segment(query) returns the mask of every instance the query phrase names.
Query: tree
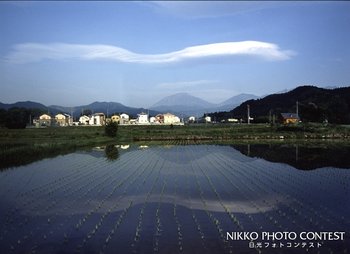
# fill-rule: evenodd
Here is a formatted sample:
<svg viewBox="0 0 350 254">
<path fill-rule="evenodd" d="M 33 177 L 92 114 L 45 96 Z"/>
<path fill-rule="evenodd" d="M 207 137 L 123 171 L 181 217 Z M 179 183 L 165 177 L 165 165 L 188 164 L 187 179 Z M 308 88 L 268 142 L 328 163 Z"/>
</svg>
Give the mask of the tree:
<svg viewBox="0 0 350 254">
<path fill-rule="evenodd" d="M 105 125 L 105 132 L 106 136 L 112 137 L 116 137 L 118 128 L 118 124 L 114 122 L 110 122 Z"/>
<path fill-rule="evenodd" d="M 26 127 L 26 126 L 29 121 L 30 112 L 28 109 L 22 108 L 10 108 L 7 112 L 7 114 L 5 122 L 5 126 L 10 129 L 22 129 Z"/>
</svg>

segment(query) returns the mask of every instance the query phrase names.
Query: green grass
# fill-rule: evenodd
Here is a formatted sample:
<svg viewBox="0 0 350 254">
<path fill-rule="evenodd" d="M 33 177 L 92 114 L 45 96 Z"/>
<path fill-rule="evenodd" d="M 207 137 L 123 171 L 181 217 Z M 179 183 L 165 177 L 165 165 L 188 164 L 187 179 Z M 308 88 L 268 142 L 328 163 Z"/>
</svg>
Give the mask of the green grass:
<svg viewBox="0 0 350 254">
<path fill-rule="evenodd" d="M 11 166 L 15 166 L 24 165 L 34 161 L 49 157 L 54 157 L 58 155 L 69 153 L 79 149 L 89 148 L 103 144 L 116 143 L 116 139 L 105 136 L 103 127 L 69 127 L 65 128 L 51 128 L 29 129 L 20 129 L 16 130 L 10 129 L 0 129 L 0 168 L 7 168 Z"/>
<path fill-rule="evenodd" d="M 172 126 L 172 128 L 169 126 L 120 126 L 118 132 L 118 140 L 122 141 L 171 140 L 177 139 L 182 140 L 215 140 L 213 141 L 252 139 L 263 139 L 267 140 L 272 139 L 299 139 L 350 139 L 350 128 L 342 126 L 326 126 L 319 124 L 309 124 L 294 126 L 272 126 L 264 124 L 239 125 L 211 124 L 202 124 L 200 125 Z"/>
<path fill-rule="evenodd" d="M 185 144 L 200 142 L 218 143 L 222 144 L 236 142 L 250 142 L 252 141 L 261 143 L 272 142 L 278 142 L 282 139 L 286 141 L 296 142 L 308 142 L 308 140 L 338 140 L 342 142 L 350 142 L 350 130 L 349 126 L 326 126 L 319 124 L 309 124 L 294 126 L 278 126 L 272 127 L 265 124 L 237 125 L 223 124 L 193 124 L 195 125 L 179 126 L 119 126 L 118 130 L 117 137 L 113 138 L 105 136 L 104 127 L 72 127 L 29 129 L 20 129 L 16 130 L 0 128 L 0 168 L 23 165 L 41 159 L 69 153 L 75 150 L 110 144 L 126 144 L 139 141 L 141 142 L 160 143 L 166 141 L 180 141 L 174 143 Z"/>
</svg>

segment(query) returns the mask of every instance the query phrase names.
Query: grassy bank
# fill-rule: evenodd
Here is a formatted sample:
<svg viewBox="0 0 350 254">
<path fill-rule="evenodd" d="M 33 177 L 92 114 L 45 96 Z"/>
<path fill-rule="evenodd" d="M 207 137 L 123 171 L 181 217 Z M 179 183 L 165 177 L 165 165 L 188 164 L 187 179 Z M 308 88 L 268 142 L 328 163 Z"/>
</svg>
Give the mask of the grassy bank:
<svg viewBox="0 0 350 254">
<path fill-rule="evenodd" d="M 23 165 L 43 158 L 52 157 L 62 154 L 66 154 L 76 150 L 109 144 L 127 144 L 132 142 L 163 143 L 183 144 L 202 143 L 217 143 L 223 144 L 252 142 L 257 143 L 267 143 L 280 142 L 281 140 L 293 142 L 306 142 L 322 140 L 335 140 L 339 142 L 350 142 L 350 127 L 346 126 L 327 126 L 312 124 L 307 125 L 284 127 L 286 126 L 273 127 L 266 125 L 219 125 L 203 124 L 201 125 L 175 126 L 119 126 L 117 137 L 113 138 L 105 136 L 104 131 L 104 127 L 70 127 L 58 128 L 24 129 L 15 130 L 7 129 L 0 129 L 0 168 Z"/>
<path fill-rule="evenodd" d="M 0 129 L 0 168 L 7 168 L 11 166 L 15 166 L 24 165 L 41 159 L 69 153 L 79 149 L 90 148 L 94 146 L 116 142 L 116 139 L 104 136 L 104 127 L 68 127 L 66 128 L 52 128 L 30 129 L 20 129 L 16 130 L 6 129 Z"/>
<path fill-rule="evenodd" d="M 244 140 L 270 140 L 289 139 L 294 140 L 317 139 L 335 139 L 350 140 L 350 126 L 326 126 L 318 124 L 309 124 L 297 126 L 271 126 L 264 124 L 238 125 L 211 124 L 202 124 L 198 125 L 174 126 L 119 126 L 118 137 L 118 141 L 146 141 L 179 140 L 225 141 Z"/>
</svg>

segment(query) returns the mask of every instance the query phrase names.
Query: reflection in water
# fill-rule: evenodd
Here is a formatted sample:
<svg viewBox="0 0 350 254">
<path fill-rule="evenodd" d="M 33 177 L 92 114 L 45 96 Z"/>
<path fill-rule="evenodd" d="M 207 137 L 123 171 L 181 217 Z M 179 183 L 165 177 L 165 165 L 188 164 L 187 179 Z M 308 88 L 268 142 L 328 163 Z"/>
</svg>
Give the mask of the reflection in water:
<svg viewBox="0 0 350 254">
<path fill-rule="evenodd" d="M 119 155 L 119 153 L 118 148 L 114 145 L 107 145 L 104 150 L 105 152 L 105 154 L 108 160 L 112 161 L 118 159 Z"/>
<path fill-rule="evenodd" d="M 157 146 L 141 149 L 135 145 L 126 150 L 113 146 L 107 146 L 102 150 L 95 149 L 90 152 L 78 152 L 30 164 L 0 173 L 0 249 L 5 253 L 116 253 L 172 253 L 257 253 L 250 249 L 246 241 L 225 241 L 225 232 L 240 231 L 252 232 L 303 231 L 350 231 L 350 203 L 343 200 L 348 199 L 350 171 L 331 167 L 310 171 L 297 170 L 287 164 L 273 163 L 266 160 L 249 157 L 241 153 L 256 157 L 257 150 L 254 145 L 237 147 L 207 145 L 162 147 Z M 323 242 L 319 252 L 345 253 L 350 247 L 349 235 L 344 241 Z M 303 147 L 293 147 L 293 160 L 298 161 L 303 160 Z M 288 253 L 300 253 L 301 249 L 292 249 Z M 272 253 L 270 248 L 261 253 Z M 264 149 L 266 157 L 270 150 Z M 284 254 L 284 248 L 277 251 Z M 106 161 L 105 156 L 112 159 Z"/>
<path fill-rule="evenodd" d="M 308 145 L 290 144 L 248 144 L 246 145 L 231 145 L 232 148 L 239 151 L 243 154 L 253 158 L 255 157 L 264 159 L 273 162 L 286 163 L 298 169 L 307 170 L 326 167 L 333 167 L 349 169 L 350 167 L 350 145 L 346 144 L 340 145 L 320 145 L 312 146 Z"/>
</svg>

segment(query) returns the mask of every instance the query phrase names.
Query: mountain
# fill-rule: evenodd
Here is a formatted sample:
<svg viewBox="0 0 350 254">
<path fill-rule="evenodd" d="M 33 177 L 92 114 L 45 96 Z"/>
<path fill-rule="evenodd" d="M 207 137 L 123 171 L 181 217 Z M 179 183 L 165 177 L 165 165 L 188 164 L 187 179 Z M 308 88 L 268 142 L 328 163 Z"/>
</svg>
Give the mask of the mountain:
<svg viewBox="0 0 350 254">
<path fill-rule="evenodd" d="M 229 112 L 220 115 L 218 114 L 213 114 L 211 115 L 217 119 L 230 117 L 246 119 L 247 117 L 247 105 L 250 105 L 250 114 L 256 122 L 267 122 L 270 114 L 278 116 L 283 112 L 296 112 L 296 103 L 298 100 L 299 115 L 302 121 L 307 122 L 322 122 L 326 120 L 331 123 L 350 123 L 350 87 L 344 87 L 333 89 L 327 89 L 314 86 L 300 86 L 288 92 L 279 94 L 272 94 L 259 99 L 248 100 Z"/>
<path fill-rule="evenodd" d="M 8 110 L 10 108 L 16 107 L 21 108 L 31 108 L 36 109 L 47 110 L 47 107 L 44 105 L 40 103 L 29 101 L 20 101 L 22 102 L 18 102 L 11 104 L 5 104 L 0 102 L 0 108 Z"/>
<path fill-rule="evenodd" d="M 203 114 L 208 109 L 217 106 L 204 100 L 186 93 L 178 93 L 173 95 L 168 96 L 159 101 L 150 107 L 153 110 L 164 112 L 170 112 L 180 114 L 189 115 L 196 114 L 194 115 Z"/>
<path fill-rule="evenodd" d="M 44 112 L 54 115 L 58 113 L 64 113 L 73 114 L 74 117 L 79 117 L 84 110 L 89 111 L 93 113 L 101 112 L 110 115 L 114 113 L 126 113 L 134 117 L 136 117 L 138 113 L 143 112 L 148 112 L 146 108 L 135 108 L 126 106 L 120 103 L 112 102 L 96 102 L 86 105 L 72 107 L 68 107 L 56 105 L 46 106 L 42 104 L 35 102 L 28 101 L 26 102 L 17 102 L 12 104 L 8 104 L 0 103 L 0 109 L 5 109 L 7 110 L 14 107 L 21 107 L 29 109 L 38 109 Z M 152 115 L 155 115 L 159 113 L 158 111 L 150 110 L 149 113 Z"/>
<path fill-rule="evenodd" d="M 224 111 L 231 110 L 238 106 L 242 103 L 248 100 L 260 98 L 258 96 L 251 94 L 247 94 L 243 93 L 232 97 L 224 101 L 217 106 L 214 111 Z"/>
<path fill-rule="evenodd" d="M 254 99 L 259 97 L 251 94 L 240 94 L 232 97 L 226 100 L 221 103 L 217 104 L 210 103 L 204 100 L 186 93 L 178 93 L 173 95 L 168 96 L 159 101 L 150 108 L 156 110 L 163 112 L 171 112 L 176 114 L 201 116 L 205 113 L 211 112 L 231 110 L 243 102 L 249 99 Z"/>
</svg>

